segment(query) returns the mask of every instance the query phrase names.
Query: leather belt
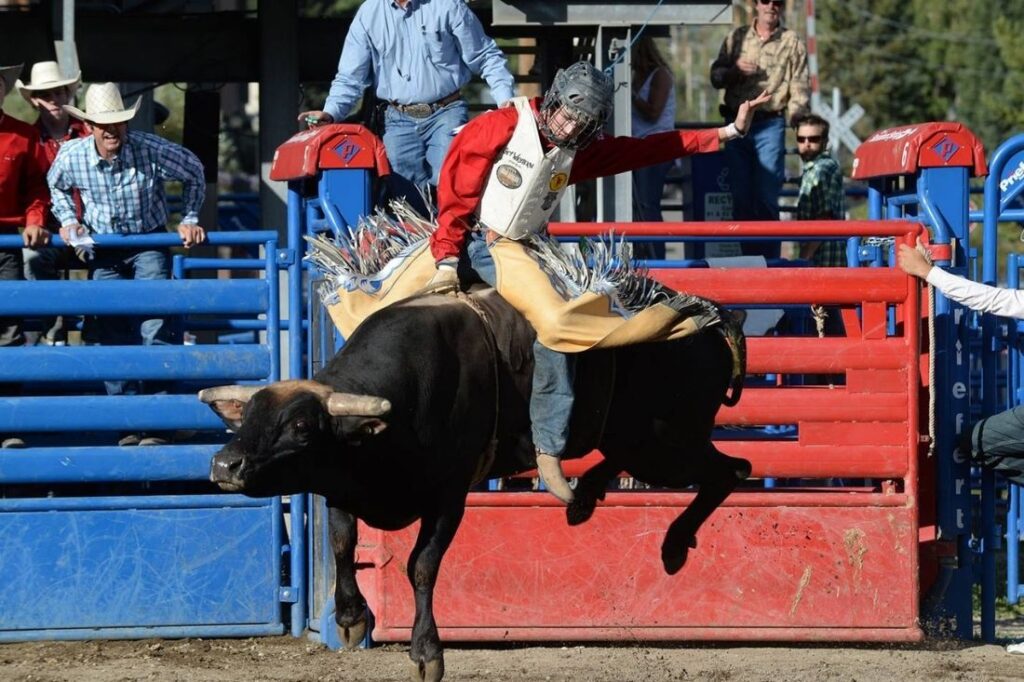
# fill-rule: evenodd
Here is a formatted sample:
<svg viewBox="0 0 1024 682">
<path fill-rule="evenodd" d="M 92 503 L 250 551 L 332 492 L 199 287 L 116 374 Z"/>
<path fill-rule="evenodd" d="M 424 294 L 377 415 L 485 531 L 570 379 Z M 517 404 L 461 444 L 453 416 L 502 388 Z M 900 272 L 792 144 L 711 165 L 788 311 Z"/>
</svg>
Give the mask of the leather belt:
<svg viewBox="0 0 1024 682">
<path fill-rule="evenodd" d="M 441 108 L 460 99 L 461 99 L 461 91 L 456 91 L 432 103 L 423 103 L 403 104 L 393 101 L 389 101 L 389 105 L 404 114 L 416 118 L 426 118 Z"/>
</svg>

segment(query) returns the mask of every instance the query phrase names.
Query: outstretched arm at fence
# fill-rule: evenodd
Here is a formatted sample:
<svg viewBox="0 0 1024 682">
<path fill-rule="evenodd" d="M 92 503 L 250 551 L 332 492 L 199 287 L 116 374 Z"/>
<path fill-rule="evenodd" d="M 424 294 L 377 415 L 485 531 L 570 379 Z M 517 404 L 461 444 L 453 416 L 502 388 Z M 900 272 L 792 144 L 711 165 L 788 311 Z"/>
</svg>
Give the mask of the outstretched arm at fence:
<svg viewBox="0 0 1024 682">
<path fill-rule="evenodd" d="M 920 251 L 904 244 L 900 246 L 898 254 L 898 265 L 907 273 L 924 279 L 947 297 L 973 310 L 1013 318 L 1024 319 L 1024 291 L 989 286 L 946 272 L 940 268 L 931 265 Z"/>
</svg>

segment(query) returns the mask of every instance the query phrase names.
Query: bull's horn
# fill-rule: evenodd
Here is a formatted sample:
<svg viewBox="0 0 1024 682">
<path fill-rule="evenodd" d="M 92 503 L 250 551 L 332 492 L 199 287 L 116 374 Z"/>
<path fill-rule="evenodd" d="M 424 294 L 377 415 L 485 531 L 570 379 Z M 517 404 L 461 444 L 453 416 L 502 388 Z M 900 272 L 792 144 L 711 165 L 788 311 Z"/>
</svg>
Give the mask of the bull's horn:
<svg viewBox="0 0 1024 682">
<path fill-rule="evenodd" d="M 237 400 L 243 402 L 248 402 L 254 394 L 265 387 L 262 386 L 253 386 L 230 385 L 226 386 L 213 387 L 201 390 L 198 394 L 198 398 L 203 402 L 209 404 L 216 401 L 227 400 Z"/>
<path fill-rule="evenodd" d="M 333 392 L 329 396 L 327 402 L 328 413 L 333 416 L 382 416 L 388 413 L 392 406 L 389 400 L 375 396 Z"/>
</svg>

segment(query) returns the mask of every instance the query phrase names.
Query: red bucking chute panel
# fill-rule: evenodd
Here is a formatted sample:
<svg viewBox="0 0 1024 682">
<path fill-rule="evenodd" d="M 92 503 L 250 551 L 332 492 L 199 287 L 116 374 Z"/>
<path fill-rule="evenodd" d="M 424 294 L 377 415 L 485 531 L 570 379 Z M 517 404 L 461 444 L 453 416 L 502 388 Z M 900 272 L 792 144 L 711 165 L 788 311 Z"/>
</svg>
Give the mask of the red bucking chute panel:
<svg viewBox="0 0 1024 682">
<path fill-rule="evenodd" d="M 390 174 L 390 167 L 384 146 L 379 138 L 363 126 L 354 124 L 333 124 L 298 132 L 276 149 L 269 178 L 278 181 L 297 180 L 315 176 L 323 169 L 374 169 L 379 177 Z"/>
<path fill-rule="evenodd" d="M 886 176 L 913 174 L 920 168 L 951 167 L 969 167 L 974 178 L 988 175 L 983 145 L 968 128 L 957 122 L 933 122 L 896 127 L 876 132 L 858 147 L 852 167 L 852 178 L 863 179 Z"/>
</svg>

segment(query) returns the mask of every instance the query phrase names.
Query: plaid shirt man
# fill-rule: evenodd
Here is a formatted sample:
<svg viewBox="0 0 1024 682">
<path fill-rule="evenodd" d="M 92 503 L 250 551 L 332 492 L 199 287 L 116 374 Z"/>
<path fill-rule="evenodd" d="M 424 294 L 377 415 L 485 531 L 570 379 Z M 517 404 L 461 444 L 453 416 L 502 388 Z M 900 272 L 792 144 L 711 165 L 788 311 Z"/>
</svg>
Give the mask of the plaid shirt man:
<svg viewBox="0 0 1024 682">
<path fill-rule="evenodd" d="M 182 224 L 196 224 L 205 195 L 204 167 L 191 151 L 155 135 L 129 130 L 119 155 L 112 161 L 106 161 L 99 154 L 91 137 L 70 141 L 62 146 L 47 176 L 52 198 L 52 210 L 62 227 L 78 223 L 72 189 L 80 191 L 83 208 L 82 224 L 95 234 L 141 234 L 164 229 L 169 221 L 164 184 L 168 180 L 181 180 L 183 201 Z"/>
<path fill-rule="evenodd" d="M 804 163 L 796 214 L 796 220 L 845 220 L 845 197 L 841 170 L 837 162 L 826 151 L 812 160 Z M 812 257 L 813 264 L 822 267 L 843 267 L 847 266 L 846 242 L 839 240 L 823 241 Z"/>
</svg>

